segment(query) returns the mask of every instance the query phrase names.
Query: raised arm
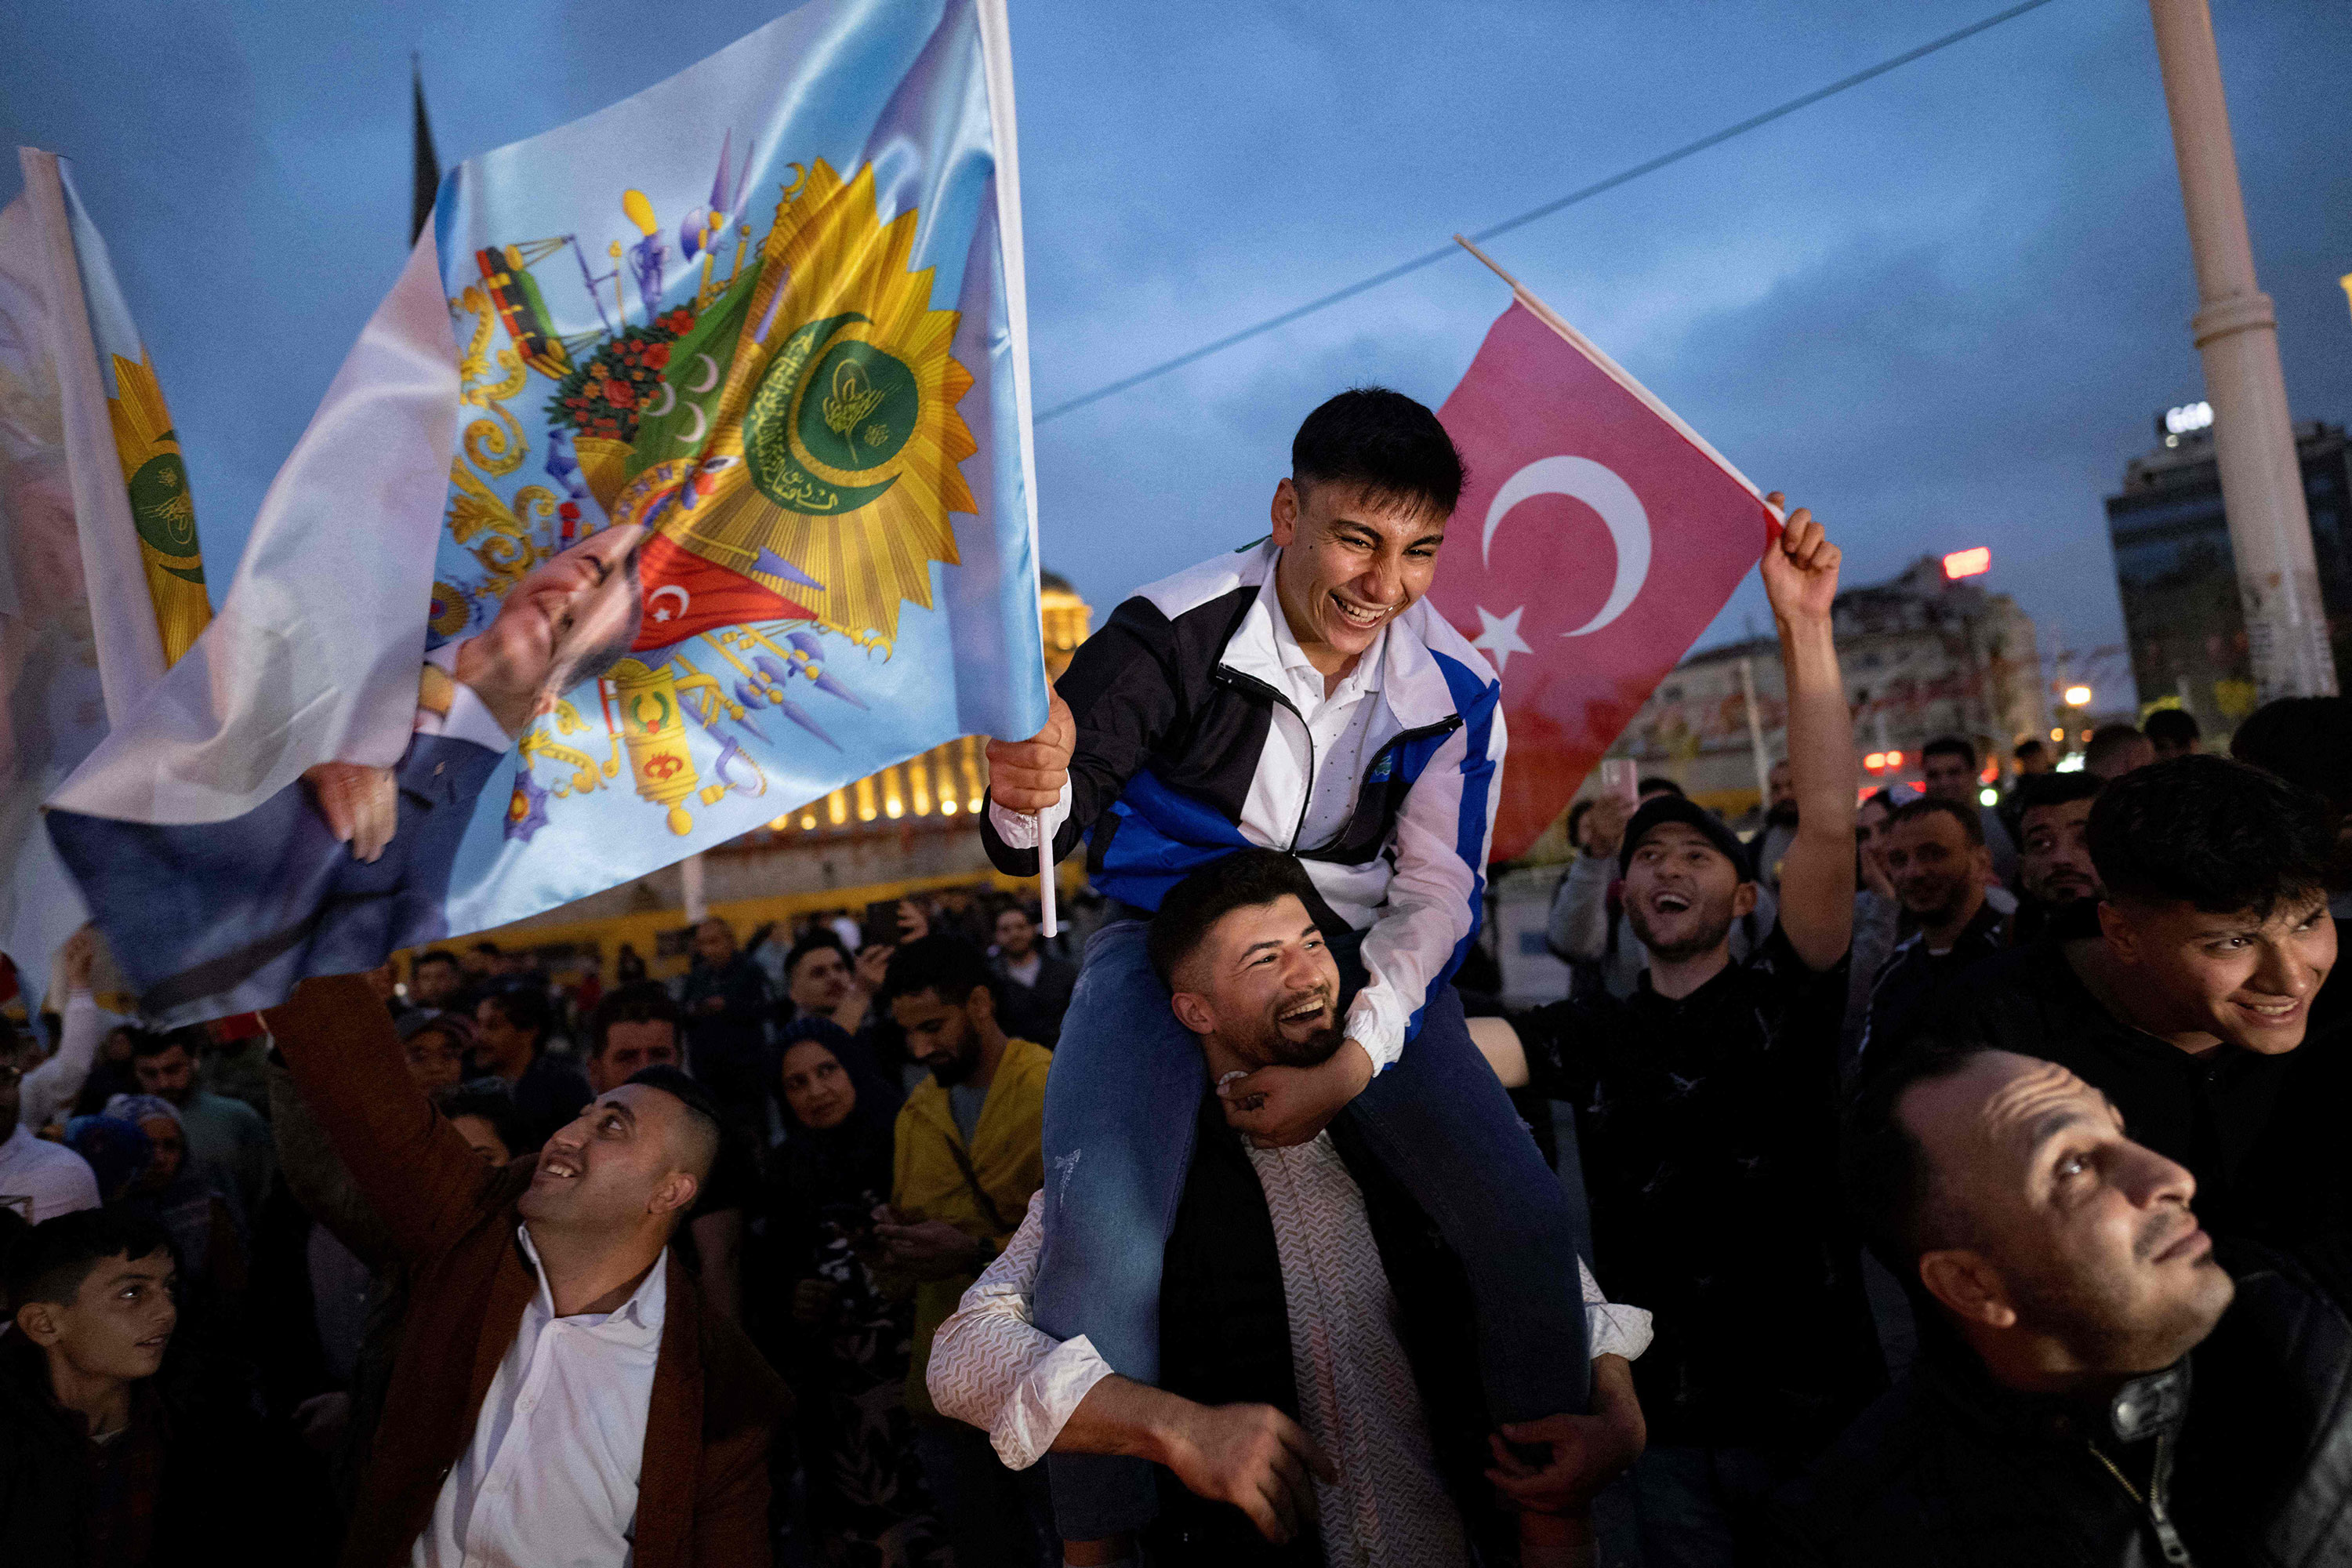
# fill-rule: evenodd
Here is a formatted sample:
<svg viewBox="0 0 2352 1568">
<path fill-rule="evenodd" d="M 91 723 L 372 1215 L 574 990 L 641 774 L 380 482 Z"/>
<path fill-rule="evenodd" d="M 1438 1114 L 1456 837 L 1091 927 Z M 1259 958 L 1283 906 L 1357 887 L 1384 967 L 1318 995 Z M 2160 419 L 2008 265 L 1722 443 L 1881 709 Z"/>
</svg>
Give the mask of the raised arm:
<svg viewBox="0 0 2352 1568">
<path fill-rule="evenodd" d="M 1780 925 L 1802 962 L 1817 972 L 1832 968 L 1847 952 L 1852 935 L 1856 801 L 1855 767 L 1850 715 L 1833 638 L 1832 607 L 1837 589 L 1840 552 L 1808 510 L 1801 508 L 1789 515 L 1780 538 L 1767 549 L 1760 568 L 1774 615 L 1786 679 L 1788 752 L 1799 816 L 1797 834 L 1782 862 Z"/>
<path fill-rule="evenodd" d="M 35 1131 L 46 1125 L 59 1110 L 70 1107 L 80 1093 L 92 1068 L 104 1026 L 91 990 L 97 940 L 94 928 L 86 925 L 68 938 L 60 950 L 56 982 L 68 993 L 56 1054 L 24 1076 L 20 1090 L 20 1122 Z"/>
<path fill-rule="evenodd" d="M 393 1243 L 412 1262 L 424 1262 L 446 1248 L 477 1213 L 499 1173 L 485 1165 L 408 1076 L 397 1035 L 388 1014 L 362 976 L 307 979 L 287 1003 L 264 1016 L 300 1092 L 369 1206 L 389 1230 Z"/>
</svg>

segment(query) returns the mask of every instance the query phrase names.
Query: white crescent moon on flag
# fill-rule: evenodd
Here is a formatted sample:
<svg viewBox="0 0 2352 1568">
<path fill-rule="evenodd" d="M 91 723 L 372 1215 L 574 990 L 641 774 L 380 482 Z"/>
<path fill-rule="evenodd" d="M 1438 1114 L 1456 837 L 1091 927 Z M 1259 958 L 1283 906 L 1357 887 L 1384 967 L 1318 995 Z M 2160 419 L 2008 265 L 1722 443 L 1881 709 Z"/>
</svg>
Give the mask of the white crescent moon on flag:
<svg viewBox="0 0 2352 1568">
<path fill-rule="evenodd" d="M 1611 592 L 1598 612 L 1585 625 L 1560 635 L 1567 637 L 1588 635 L 1607 626 L 1627 608 L 1643 587 L 1650 563 L 1652 541 L 1646 512 L 1638 496 L 1612 469 L 1590 458 L 1556 455 L 1526 465 L 1505 482 L 1490 505 L 1482 537 L 1482 565 L 1487 563 L 1493 539 L 1505 515 L 1520 503 L 1539 495 L 1557 494 L 1578 500 L 1592 509 L 1607 526 L 1615 547 L 1616 571 Z"/>
<path fill-rule="evenodd" d="M 696 356 L 707 372 L 707 377 L 698 384 L 689 384 L 687 389 L 690 393 L 698 395 L 710 391 L 718 383 L 719 372 L 713 356 L 707 353 L 698 353 Z"/>
<path fill-rule="evenodd" d="M 658 417 L 667 414 L 676 405 L 675 387 L 665 380 L 660 384 L 660 402 L 657 407 L 650 405 L 643 410 L 643 416 L 650 418 Z"/>
<path fill-rule="evenodd" d="M 692 429 L 675 437 L 677 442 L 691 447 L 699 445 L 704 438 L 707 429 L 707 420 L 702 406 L 698 404 L 688 404 L 688 409 L 694 422 Z"/>
<path fill-rule="evenodd" d="M 672 621 L 686 613 L 690 604 L 690 596 L 685 589 L 676 584 L 668 584 L 656 589 L 646 600 L 646 608 L 652 620 L 657 623 Z M 656 612 L 655 606 L 663 605 L 665 600 L 672 596 L 677 599 L 677 608 L 673 611 L 666 609 Z"/>
</svg>

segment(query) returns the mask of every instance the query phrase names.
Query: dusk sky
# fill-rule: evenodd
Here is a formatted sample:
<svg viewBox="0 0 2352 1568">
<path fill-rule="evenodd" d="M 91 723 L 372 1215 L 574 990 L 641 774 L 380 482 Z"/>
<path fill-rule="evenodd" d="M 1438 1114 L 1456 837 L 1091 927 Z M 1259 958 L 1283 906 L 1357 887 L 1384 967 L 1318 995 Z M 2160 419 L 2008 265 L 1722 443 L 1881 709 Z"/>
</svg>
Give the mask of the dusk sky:
<svg viewBox="0 0 2352 1568">
<path fill-rule="evenodd" d="M 1757 479 L 1813 507 L 1845 547 L 1852 583 L 1890 576 L 1918 554 L 1990 544 L 1992 588 L 2013 594 L 2042 626 L 2042 647 L 2110 647 L 2123 637 L 2101 500 L 2153 438 L 2152 416 L 2204 393 L 2186 321 L 2197 305 L 2149 20 L 2144 0 L 2059 0 L 1975 38 L 1496 241 L 1496 256 Z M 2000 0 L 1761 5 L 1721 0 L 1274 0 L 1223 5 L 1012 0 L 1037 407 L 1054 405 L 1976 20 Z M 405 255 L 410 199 L 409 51 L 420 54 L 444 165 L 587 113 L 696 61 L 779 13 L 774 0 L 381 5 L 13 0 L 0 76 L 0 135 L 68 154 L 173 402 L 216 594 L 269 479 Z M 1103 609 L 1130 588 L 1259 534 L 1297 420 L 1341 386 L 1376 380 L 1437 405 L 1459 377 L 1508 293 L 1464 256 L 1039 427 L 1044 558 Z M 2298 419 L 2352 418 L 2352 314 L 2337 276 L 2352 270 L 2352 9 L 2338 0 L 2215 0 L 2217 27 L 2263 286 L 2276 299 L 2287 386 Z M 1752 574 L 1708 640 L 1766 621 Z M 2111 656 L 2095 673 L 2121 699 L 2128 667 Z"/>
</svg>

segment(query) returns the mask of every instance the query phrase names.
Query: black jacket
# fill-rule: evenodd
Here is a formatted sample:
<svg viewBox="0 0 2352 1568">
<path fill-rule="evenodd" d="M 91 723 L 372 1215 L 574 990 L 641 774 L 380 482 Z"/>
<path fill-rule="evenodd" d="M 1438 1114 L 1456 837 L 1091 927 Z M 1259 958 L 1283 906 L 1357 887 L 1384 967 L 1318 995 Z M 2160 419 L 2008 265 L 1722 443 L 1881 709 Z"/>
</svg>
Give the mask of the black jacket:
<svg viewBox="0 0 2352 1568">
<path fill-rule="evenodd" d="M 1160 1386 L 1202 1404 L 1265 1403 L 1297 1418 L 1299 1411 L 1284 1286 L 1272 1219 L 1256 1171 L 1211 1096 L 1202 1105 L 1196 1149 L 1163 1257 Z M 1369 1152 L 1344 1115 L 1330 1126 L 1334 1143 L 1364 1196 L 1367 1219 L 1398 1307 L 1400 1338 L 1412 1367 L 1442 1478 L 1488 1562 L 1515 1560 L 1515 1546 L 1484 1477 L 1488 1424 L 1471 1333 L 1471 1298 L 1464 1268 L 1407 1192 Z M 1318 1568 L 1325 1559 L 1319 1538 L 1309 1531 L 1281 1549 L 1267 1543 L 1239 1509 L 1199 1498 L 1160 1471 L 1160 1515 L 1146 1535 L 1156 1563 L 1242 1568 L 1258 1564 Z"/>
<path fill-rule="evenodd" d="M 1921 1366 L 1849 1428 L 1804 1483 L 1780 1499 L 1775 1563 L 1933 1568 L 2154 1568 L 2160 1563 L 2315 1565 L 2352 1563 L 2352 1329 L 2336 1302 L 2279 1255 L 2245 1251 L 2231 1256 L 2240 1293 L 2211 1336 L 2179 1366 L 2127 1385 L 2107 1409 L 2019 1394 L 1994 1384 L 1973 1356 L 1937 1324 Z M 2184 1556 L 2167 1557 L 2167 1523 Z"/>
</svg>

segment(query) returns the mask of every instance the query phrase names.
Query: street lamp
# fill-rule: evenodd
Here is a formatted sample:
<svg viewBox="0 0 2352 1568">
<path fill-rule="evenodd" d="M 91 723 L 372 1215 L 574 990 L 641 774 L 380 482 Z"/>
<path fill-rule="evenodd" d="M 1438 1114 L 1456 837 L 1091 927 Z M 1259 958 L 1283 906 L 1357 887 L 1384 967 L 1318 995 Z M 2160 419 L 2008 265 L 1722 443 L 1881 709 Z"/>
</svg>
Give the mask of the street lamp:
<svg viewBox="0 0 2352 1568">
<path fill-rule="evenodd" d="M 2077 684 L 2067 687 L 2062 695 L 2067 706 L 2077 709 L 2086 709 L 2093 700 L 2094 692 L 2087 685 Z"/>
</svg>

